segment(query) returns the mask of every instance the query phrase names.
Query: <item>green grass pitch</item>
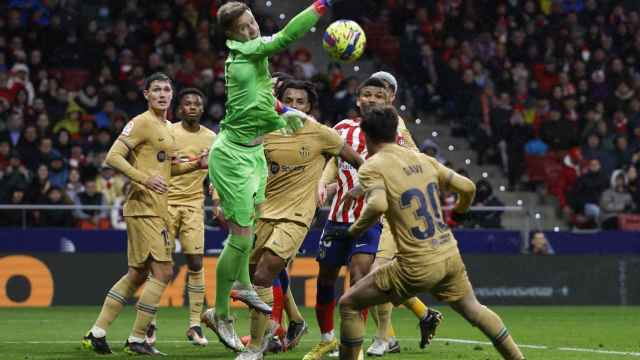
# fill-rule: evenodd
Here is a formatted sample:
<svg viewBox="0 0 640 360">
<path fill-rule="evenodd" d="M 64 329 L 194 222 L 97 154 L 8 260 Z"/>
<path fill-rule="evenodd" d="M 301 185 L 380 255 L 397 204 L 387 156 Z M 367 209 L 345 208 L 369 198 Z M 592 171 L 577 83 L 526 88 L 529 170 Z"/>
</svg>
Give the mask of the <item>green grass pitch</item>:
<svg viewBox="0 0 640 360">
<path fill-rule="evenodd" d="M 493 307 L 501 315 L 519 344 L 524 344 L 523 350 L 528 359 L 560 359 L 589 360 L 640 359 L 640 307 Z M 108 338 L 115 355 L 101 356 L 80 349 L 80 339 L 92 324 L 99 311 L 99 307 L 57 307 L 37 309 L 0 309 L 0 360 L 125 358 L 129 357 L 120 350 L 129 331 L 135 314 L 132 306 L 128 306 L 109 331 Z M 459 316 L 447 308 L 442 308 L 445 319 L 437 335 L 437 340 L 426 350 L 418 349 L 418 330 L 415 318 L 406 309 L 395 309 L 392 321 L 398 333 L 402 349 L 400 354 L 387 356 L 386 358 L 407 360 L 422 359 L 499 359 L 498 355 L 478 330 L 470 326 Z M 156 347 L 170 355 L 167 359 L 234 359 L 234 354 L 224 349 L 209 329 L 204 330 L 211 343 L 205 348 L 195 347 L 186 342 L 185 335 L 188 313 L 187 308 L 162 308 L 159 312 L 159 339 Z M 267 356 L 272 359 L 301 359 L 305 352 L 313 346 L 319 337 L 313 309 L 304 309 L 304 315 L 310 323 L 310 331 L 303 339 L 299 347 L 290 352 Z M 240 334 L 248 334 L 248 320 L 246 311 L 234 311 L 238 319 L 236 326 Z M 370 318 L 365 346 L 369 346 L 373 331 L 372 322 Z"/>
</svg>

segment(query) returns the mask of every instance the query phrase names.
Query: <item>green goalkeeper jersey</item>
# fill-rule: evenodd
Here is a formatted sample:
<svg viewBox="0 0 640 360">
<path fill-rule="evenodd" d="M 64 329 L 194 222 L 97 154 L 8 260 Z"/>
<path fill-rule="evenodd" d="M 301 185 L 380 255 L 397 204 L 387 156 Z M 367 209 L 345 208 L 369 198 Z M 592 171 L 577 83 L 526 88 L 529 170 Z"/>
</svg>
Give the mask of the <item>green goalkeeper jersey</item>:
<svg viewBox="0 0 640 360">
<path fill-rule="evenodd" d="M 244 42 L 230 40 L 226 42 L 230 52 L 225 64 L 225 78 L 227 95 L 226 108 L 226 114 L 220 125 L 220 130 L 226 132 L 226 138 L 234 142 L 242 144 L 248 144 L 256 138 L 286 126 L 286 122 L 278 114 L 275 109 L 275 99 L 272 93 L 272 81 L 269 69 L 268 56 L 283 50 L 289 45 L 300 38 L 315 25 L 320 17 L 319 13 L 311 6 L 297 15 L 287 24 L 283 30 L 269 37 L 260 37 Z"/>
</svg>

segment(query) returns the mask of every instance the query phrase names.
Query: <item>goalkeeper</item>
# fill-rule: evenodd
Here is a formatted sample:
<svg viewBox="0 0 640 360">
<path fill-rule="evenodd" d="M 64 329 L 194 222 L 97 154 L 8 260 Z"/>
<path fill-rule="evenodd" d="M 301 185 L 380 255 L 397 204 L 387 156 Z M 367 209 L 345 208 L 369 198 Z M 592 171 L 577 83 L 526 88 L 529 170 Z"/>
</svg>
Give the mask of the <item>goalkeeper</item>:
<svg viewBox="0 0 640 360">
<path fill-rule="evenodd" d="M 335 0 L 318 0 L 291 20 L 283 30 L 270 37 L 261 37 L 259 27 L 247 4 L 233 1 L 225 4 L 219 9 L 217 16 L 218 23 L 227 38 L 227 46 L 230 50 L 225 66 L 225 77 L 227 97 L 225 118 L 221 122 L 219 135 L 212 146 L 209 156 L 209 176 L 219 195 L 224 216 L 229 224 L 230 233 L 216 266 L 216 293 L 215 308 L 207 310 L 202 317 L 203 322 L 215 332 L 224 345 L 235 351 L 243 351 L 243 346 L 234 329 L 229 313 L 229 300 L 230 296 L 266 314 L 271 314 L 271 308 L 260 300 L 251 284 L 249 274 L 249 256 L 253 245 L 254 223 L 257 217 L 255 208 L 266 199 L 264 193 L 267 174 L 267 168 L 262 141 L 265 134 L 278 130 L 291 133 L 302 127 L 304 121 L 314 121 L 304 113 L 282 105 L 276 101 L 272 93 L 272 80 L 269 71 L 268 57 L 284 49 L 311 29 Z"/>
</svg>

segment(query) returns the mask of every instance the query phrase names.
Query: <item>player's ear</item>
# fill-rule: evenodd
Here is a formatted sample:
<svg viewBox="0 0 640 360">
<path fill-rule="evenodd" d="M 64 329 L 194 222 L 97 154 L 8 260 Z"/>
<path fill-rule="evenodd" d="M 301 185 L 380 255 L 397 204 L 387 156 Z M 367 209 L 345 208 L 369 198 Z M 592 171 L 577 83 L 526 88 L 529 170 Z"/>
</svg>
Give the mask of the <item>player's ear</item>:
<svg viewBox="0 0 640 360">
<path fill-rule="evenodd" d="M 146 90 L 143 91 L 143 95 L 146 100 L 149 100 L 148 96 L 149 94 L 149 90 L 144 89 Z"/>
</svg>

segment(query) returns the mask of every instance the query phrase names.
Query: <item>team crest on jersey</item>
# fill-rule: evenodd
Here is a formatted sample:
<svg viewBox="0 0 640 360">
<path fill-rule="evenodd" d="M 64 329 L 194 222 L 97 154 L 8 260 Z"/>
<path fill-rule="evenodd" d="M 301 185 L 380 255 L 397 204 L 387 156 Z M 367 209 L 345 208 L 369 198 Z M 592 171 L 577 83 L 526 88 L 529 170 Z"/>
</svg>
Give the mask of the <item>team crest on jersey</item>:
<svg viewBox="0 0 640 360">
<path fill-rule="evenodd" d="M 270 169 L 271 173 L 275 175 L 275 174 L 279 172 L 280 168 L 280 166 L 279 164 L 275 162 L 271 162 L 270 167 Z"/>
<path fill-rule="evenodd" d="M 157 153 L 157 159 L 159 162 L 163 162 L 167 159 L 167 155 L 165 151 L 163 150 Z"/>
<path fill-rule="evenodd" d="M 310 151 L 308 147 L 304 146 L 302 146 L 299 151 L 300 156 L 303 158 L 308 158 L 310 155 Z"/>
</svg>

